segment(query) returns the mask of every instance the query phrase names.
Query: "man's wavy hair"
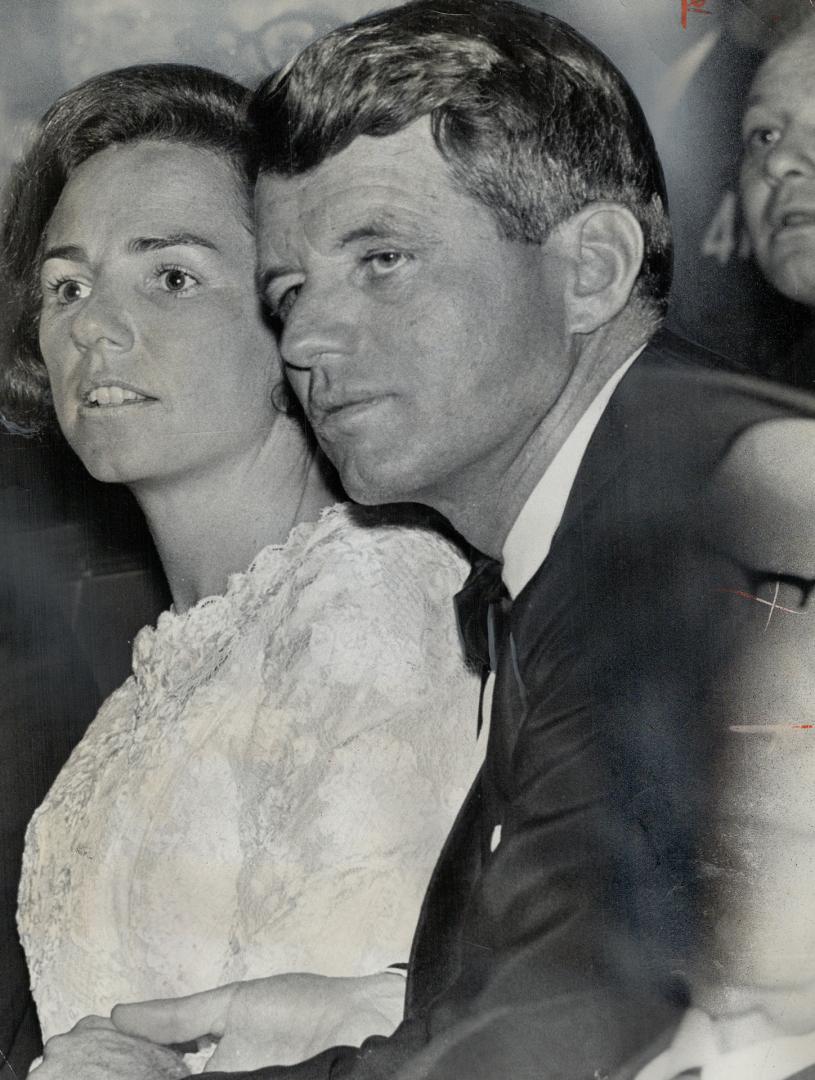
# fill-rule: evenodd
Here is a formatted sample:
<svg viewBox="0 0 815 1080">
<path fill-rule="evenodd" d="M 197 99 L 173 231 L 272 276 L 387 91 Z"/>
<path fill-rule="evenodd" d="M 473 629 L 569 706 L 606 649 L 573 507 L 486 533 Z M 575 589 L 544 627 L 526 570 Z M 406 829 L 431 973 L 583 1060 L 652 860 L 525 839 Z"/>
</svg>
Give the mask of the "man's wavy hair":
<svg viewBox="0 0 815 1080">
<path fill-rule="evenodd" d="M 257 170 L 253 136 L 245 114 L 248 90 L 225 76 L 200 67 L 174 64 L 145 64 L 119 69 L 92 78 L 61 96 L 40 121 L 27 152 L 13 172 L 6 195 L 0 243 L 0 283 L 3 299 L 4 340 L 0 345 L 0 420 L 5 420 L 6 429 L 31 433 L 47 427 L 54 419 L 46 370 L 38 346 L 38 324 L 40 307 L 39 266 L 44 232 L 65 186 L 76 169 L 95 154 L 111 146 L 147 140 L 178 142 L 222 154 L 234 169 L 248 224 L 251 220 L 251 197 Z"/>
<path fill-rule="evenodd" d="M 250 118 L 261 137 L 261 172 L 288 175 L 303 174 L 346 147 L 358 136 L 389 136 L 425 114 L 430 116 L 434 140 L 460 189 L 490 209 L 508 239 L 543 244 L 554 227 L 593 201 L 614 201 L 632 210 L 644 232 L 645 256 L 634 293 L 652 316 L 664 314 L 671 280 L 671 236 L 664 179 L 650 130 L 634 93 L 608 58 L 573 29 L 551 16 L 504 0 L 418 0 L 339 28 L 304 49 L 285 69 L 261 83 L 250 104 Z"/>
</svg>

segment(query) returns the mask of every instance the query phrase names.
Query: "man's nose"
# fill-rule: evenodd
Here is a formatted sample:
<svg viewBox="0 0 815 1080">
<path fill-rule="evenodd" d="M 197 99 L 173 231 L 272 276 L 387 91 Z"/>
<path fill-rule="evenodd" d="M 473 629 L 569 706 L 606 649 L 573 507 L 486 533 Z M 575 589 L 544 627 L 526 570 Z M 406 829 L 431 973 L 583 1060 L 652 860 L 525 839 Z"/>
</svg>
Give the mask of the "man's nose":
<svg viewBox="0 0 815 1080">
<path fill-rule="evenodd" d="M 341 286 L 320 286 L 306 282 L 302 287 L 286 319 L 280 342 L 281 354 L 286 364 L 292 368 L 309 369 L 349 354 L 354 350 L 358 337 L 360 319 L 356 317 L 353 297 Z"/>
<path fill-rule="evenodd" d="M 766 174 L 772 181 L 779 181 L 791 176 L 815 175 L 815 128 L 797 128 L 786 130 L 765 155 L 764 164 Z"/>
<path fill-rule="evenodd" d="M 118 352 L 128 352 L 134 344 L 134 332 L 132 323 L 121 301 L 111 288 L 95 286 L 90 295 L 80 302 L 71 322 L 71 336 L 74 343 L 82 352 L 100 348 Z"/>
</svg>

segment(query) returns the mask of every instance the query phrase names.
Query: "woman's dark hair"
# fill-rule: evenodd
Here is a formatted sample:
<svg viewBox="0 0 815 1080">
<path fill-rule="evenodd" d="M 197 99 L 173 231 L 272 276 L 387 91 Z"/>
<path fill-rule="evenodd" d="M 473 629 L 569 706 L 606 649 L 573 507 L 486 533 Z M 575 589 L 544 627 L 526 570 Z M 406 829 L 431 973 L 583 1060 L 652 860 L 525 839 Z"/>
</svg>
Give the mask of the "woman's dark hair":
<svg viewBox="0 0 815 1080">
<path fill-rule="evenodd" d="M 12 173 L 5 201 L 0 254 L 0 273 L 5 311 L 5 339 L 0 357 L 0 416 L 33 431 L 53 420 L 47 374 L 38 346 L 39 285 L 39 259 L 43 234 L 70 176 L 83 162 L 111 145 L 150 140 L 178 142 L 217 152 L 228 160 L 245 195 L 247 218 L 250 214 L 251 195 L 257 171 L 252 134 L 244 115 L 248 90 L 225 76 L 193 65 L 147 64 L 118 69 L 92 78 L 61 96 L 42 118 L 27 153 Z"/>
<path fill-rule="evenodd" d="M 254 94 L 249 113 L 261 139 L 261 170 L 288 176 L 306 172 L 349 145 L 358 135 L 390 136 L 422 116 L 429 115 L 435 142 L 460 188 L 490 209 L 503 233 L 511 239 L 543 244 L 553 228 L 592 201 L 615 201 L 630 208 L 644 232 L 645 255 L 635 294 L 652 313 L 664 314 L 671 277 L 671 238 L 664 178 L 648 124 L 630 87 L 606 56 L 569 26 L 546 14 L 504 0 L 419 0 L 343 26 L 305 48 L 291 64 L 265 81 Z"/>
</svg>

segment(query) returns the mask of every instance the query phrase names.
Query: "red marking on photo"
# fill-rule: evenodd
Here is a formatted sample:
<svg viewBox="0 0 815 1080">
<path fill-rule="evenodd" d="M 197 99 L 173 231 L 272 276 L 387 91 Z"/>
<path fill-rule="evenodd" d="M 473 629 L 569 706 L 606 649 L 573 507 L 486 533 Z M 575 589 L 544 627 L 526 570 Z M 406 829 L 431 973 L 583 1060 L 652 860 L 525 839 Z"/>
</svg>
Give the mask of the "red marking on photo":
<svg viewBox="0 0 815 1080">
<path fill-rule="evenodd" d="M 688 23 L 688 17 L 690 13 L 709 15 L 712 13 L 706 8 L 707 0 L 681 0 L 681 20 L 682 28 L 686 30 Z"/>
<path fill-rule="evenodd" d="M 778 734 L 784 732 L 807 730 L 813 730 L 815 725 L 811 724 L 781 723 L 767 723 L 763 724 L 730 724 L 728 729 L 732 732 L 742 734 Z"/>
<path fill-rule="evenodd" d="M 806 615 L 804 611 L 793 609 L 783 606 L 778 603 L 778 599 L 780 588 L 780 582 L 777 582 L 772 600 L 767 600 L 749 593 L 741 589 L 723 587 L 719 587 L 716 591 L 732 595 L 764 605 L 770 609 L 765 626 L 765 631 L 769 626 L 773 616 L 777 612 L 796 615 Z"/>
</svg>

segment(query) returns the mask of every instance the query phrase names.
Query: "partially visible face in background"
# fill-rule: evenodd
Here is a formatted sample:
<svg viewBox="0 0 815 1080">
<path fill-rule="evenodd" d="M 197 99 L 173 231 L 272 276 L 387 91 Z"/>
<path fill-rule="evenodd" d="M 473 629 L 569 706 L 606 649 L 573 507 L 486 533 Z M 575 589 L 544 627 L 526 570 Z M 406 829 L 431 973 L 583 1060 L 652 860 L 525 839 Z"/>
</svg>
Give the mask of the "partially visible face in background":
<svg viewBox="0 0 815 1080">
<path fill-rule="evenodd" d="M 61 429 L 89 471 L 98 479 L 138 485 L 176 480 L 255 452 L 267 437 L 273 421 L 272 388 L 279 379 L 279 362 L 273 337 L 264 322 L 254 290 L 255 247 L 242 187 L 228 160 L 214 152 L 180 143 L 146 141 L 108 148 L 85 161 L 71 176 L 48 224 L 42 244 L 39 340 Z"/>
<path fill-rule="evenodd" d="M 742 126 L 744 152 L 741 171 L 741 189 L 743 209 L 756 260 L 769 282 L 785 296 L 815 309 L 815 33 L 811 30 L 792 40 L 769 57 L 760 68 L 752 86 Z"/>
</svg>

